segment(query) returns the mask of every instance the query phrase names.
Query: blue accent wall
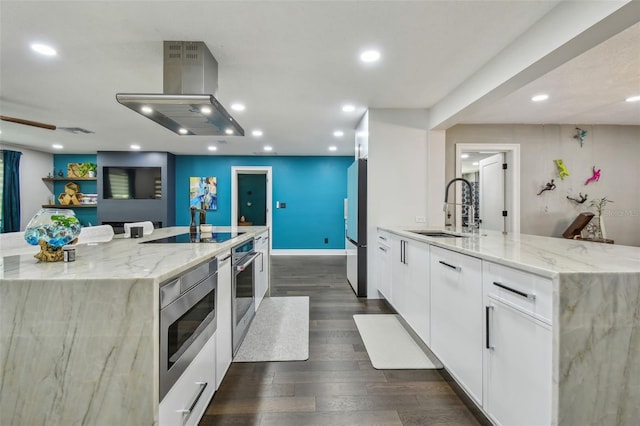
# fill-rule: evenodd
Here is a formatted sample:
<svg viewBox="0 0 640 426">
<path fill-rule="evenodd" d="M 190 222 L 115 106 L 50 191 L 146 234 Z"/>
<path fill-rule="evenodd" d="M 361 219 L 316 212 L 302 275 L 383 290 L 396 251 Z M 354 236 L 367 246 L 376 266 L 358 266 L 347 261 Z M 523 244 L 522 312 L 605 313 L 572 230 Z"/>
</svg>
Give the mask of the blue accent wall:
<svg viewBox="0 0 640 426">
<path fill-rule="evenodd" d="M 176 224 L 186 226 L 190 223 L 189 204 L 189 176 L 217 176 L 218 210 L 207 212 L 207 222 L 220 226 L 228 226 L 231 222 L 231 167 L 236 166 L 272 166 L 273 205 L 271 207 L 273 223 L 272 232 L 272 248 L 277 249 L 344 249 L 344 220 L 343 201 L 346 197 L 347 177 L 347 168 L 353 161 L 353 157 L 296 157 L 198 156 L 176 156 Z M 286 208 L 275 209 L 277 201 L 286 204 Z M 328 243 L 324 243 L 324 238 L 328 238 Z"/>
</svg>

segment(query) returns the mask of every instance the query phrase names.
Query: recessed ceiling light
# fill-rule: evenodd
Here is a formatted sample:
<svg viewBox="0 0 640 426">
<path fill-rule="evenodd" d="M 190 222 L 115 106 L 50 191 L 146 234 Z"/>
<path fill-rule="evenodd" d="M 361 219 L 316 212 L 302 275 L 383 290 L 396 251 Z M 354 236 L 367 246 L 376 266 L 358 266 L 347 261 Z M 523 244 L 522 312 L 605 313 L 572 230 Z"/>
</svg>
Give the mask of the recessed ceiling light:
<svg viewBox="0 0 640 426">
<path fill-rule="evenodd" d="M 265 146 L 264 149 L 264 151 L 271 151 L 274 149 L 270 146 Z"/>
<path fill-rule="evenodd" d="M 47 56 L 53 56 L 57 55 L 57 51 L 53 48 L 50 46 L 40 43 L 33 43 L 30 45 L 31 49 L 40 54 Z"/>
<path fill-rule="evenodd" d="M 640 101 L 640 95 L 636 96 L 632 96 L 625 99 L 626 102 L 636 102 Z"/>
<path fill-rule="evenodd" d="M 335 137 L 342 137 L 344 134 L 344 132 L 339 130 L 336 131 L 334 131 L 333 134 Z"/>
<path fill-rule="evenodd" d="M 131 144 L 133 145 L 130 145 L 130 148 L 133 150 L 137 150 L 141 149 L 140 145 L 135 144 Z"/>
<path fill-rule="evenodd" d="M 208 115 L 211 114 L 212 111 L 210 107 L 207 106 L 203 106 L 200 110 L 202 114 Z"/>
<path fill-rule="evenodd" d="M 469 158 L 469 154 L 463 153 L 465 154 L 461 154 L 461 159 L 467 159 Z"/>
<path fill-rule="evenodd" d="M 141 110 L 144 114 L 149 114 L 153 112 L 153 109 L 151 107 L 147 106 L 143 106 L 142 105 Z"/>
<path fill-rule="evenodd" d="M 360 58 L 361 61 L 366 63 L 370 63 L 375 62 L 379 60 L 381 56 L 380 51 L 376 50 L 371 49 L 373 50 L 368 50 L 361 53 Z"/>
<path fill-rule="evenodd" d="M 479 164 L 479 162 L 473 162 L 472 165 L 474 166 L 478 166 Z"/>
<path fill-rule="evenodd" d="M 330 146 L 329 149 L 331 151 L 336 151 L 337 149 L 337 147 L 335 146 Z"/>
<path fill-rule="evenodd" d="M 252 131 L 252 135 L 256 137 L 259 137 L 263 135 L 263 131 L 257 129 Z"/>
<path fill-rule="evenodd" d="M 57 149 L 63 149 L 63 145 L 59 144 L 54 144 L 53 143 L 52 148 Z"/>
<path fill-rule="evenodd" d="M 217 151 L 217 147 L 215 146 L 209 146 L 208 149 L 210 151 Z"/>
<path fill-rule="evenodd" d="M 227 135 L 231 135 L 235 133 L 234 132 L 233 129 L 229 128 L 228 127 L 225 131 L 225 132 Z"/>
<path fill-rule="evenodd" d="M 185 135 L 188 133 L 188 130 L 183 128 L 181 128 L 178 130 L 180 134 Z"/>
<path fill-rule="evenodd" d="M 235 103 L 231 105 L 231 108 L 236 111 L 244 111 L 245 109 L 245 105 L 240 103 Z"/>
<path fill-rule="evenodd" d="M 345 104 L 347 105 L 343 105 L 342 110 L 344 112 L 351 112 L 355 111 L 355 106 L 350 104 Z"/>
<path fill-rule="evenodd" d="M 547 100 L 549 97 L 549 95 L 545 94 L 538 94 L 540 95 L 536 95 L 531 98 L 531 101 L 535 102 L 539 102 Z"/>
</svg>

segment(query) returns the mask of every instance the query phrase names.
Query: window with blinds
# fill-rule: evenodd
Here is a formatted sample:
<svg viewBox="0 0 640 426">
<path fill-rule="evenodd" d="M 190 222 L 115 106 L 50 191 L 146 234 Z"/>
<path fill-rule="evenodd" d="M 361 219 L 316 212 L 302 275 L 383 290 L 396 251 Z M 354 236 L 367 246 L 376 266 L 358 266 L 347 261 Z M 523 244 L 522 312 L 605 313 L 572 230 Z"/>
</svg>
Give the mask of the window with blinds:
<svg viewBox="0 0 640 426">
<path fill-rule="evenodd" d="M 128 199 L 132 198 L 130 188 L 130 180 L 129 175 L 126 170 L 111 170 L 108 175 L 111 198 L 116 199 Z"/>
</svg>

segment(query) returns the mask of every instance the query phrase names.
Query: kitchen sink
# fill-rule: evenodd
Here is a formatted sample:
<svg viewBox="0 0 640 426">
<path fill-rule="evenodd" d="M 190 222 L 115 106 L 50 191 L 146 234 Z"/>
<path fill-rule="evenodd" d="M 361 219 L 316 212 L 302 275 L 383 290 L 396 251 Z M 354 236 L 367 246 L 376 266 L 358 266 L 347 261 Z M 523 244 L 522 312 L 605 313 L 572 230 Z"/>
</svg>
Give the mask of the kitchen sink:
<svg viewBox="0 0 640 426">
<path fill-rule="evenodd" d="M 428 231 L 408 231 L 410 232 L 430 237 L 441 238 L 461 238 L 466 237 L 465 235 L 461 235 L 447 232 L 443 231 L 430 231 L 426 230 Z"/>
</svg>

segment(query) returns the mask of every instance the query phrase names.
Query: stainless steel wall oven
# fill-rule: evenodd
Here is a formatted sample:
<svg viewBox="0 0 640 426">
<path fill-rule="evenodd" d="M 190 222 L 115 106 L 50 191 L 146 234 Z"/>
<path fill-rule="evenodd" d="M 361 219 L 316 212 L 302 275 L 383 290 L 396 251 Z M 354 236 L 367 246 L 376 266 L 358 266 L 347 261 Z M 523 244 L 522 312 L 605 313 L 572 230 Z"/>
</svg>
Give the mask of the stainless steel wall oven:
<svg viewBox="0 0 640 426">
<path fill-rule="evenodd" d="M 235 355 L 247 332 L 250 324 L 255 314 L 255 283 L 256 273 L 255 260 L 259 255 L 254 248 L 254 240 L 252 239 L 233 248 L 232 257 L 233 280 L 232 285 L 233 347 L 233 354 Z"/>
<path fill-rule="evenodd" d="M 215 259 L 188 271 L 177 278 L 171 280 L 160 286 L 160 401 L 164 397 L 216 330 L 217 284 L 217 260 Z"/>
</svg>

